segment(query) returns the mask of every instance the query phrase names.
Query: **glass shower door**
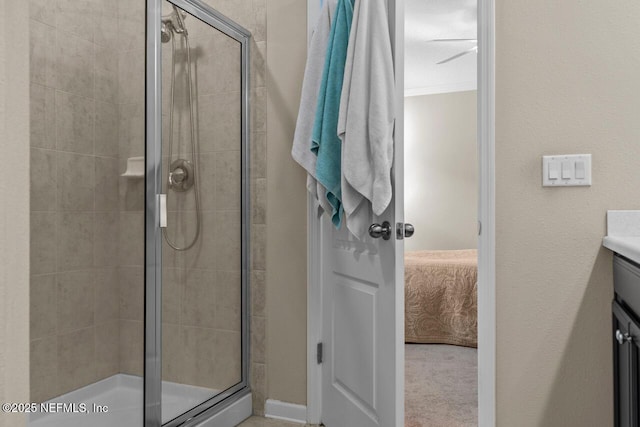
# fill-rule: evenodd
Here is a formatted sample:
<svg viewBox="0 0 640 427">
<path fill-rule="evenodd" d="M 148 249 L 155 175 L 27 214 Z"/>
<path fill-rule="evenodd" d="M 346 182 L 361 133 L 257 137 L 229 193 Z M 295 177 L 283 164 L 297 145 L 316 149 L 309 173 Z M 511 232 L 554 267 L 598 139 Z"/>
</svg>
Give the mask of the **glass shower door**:
<svg viewBox="0 0 640 427">
<path fill-rule="evenodd" d="M 147 148 L 147 218 L 145 414 L 146 425 L 176 426 L 192 418 L 215 413 L 220 403 L 248 393 L 248 192 L 248 32 L 200 2 L 181 0 L 150 0 L 148 25 Z"/>
</svg>

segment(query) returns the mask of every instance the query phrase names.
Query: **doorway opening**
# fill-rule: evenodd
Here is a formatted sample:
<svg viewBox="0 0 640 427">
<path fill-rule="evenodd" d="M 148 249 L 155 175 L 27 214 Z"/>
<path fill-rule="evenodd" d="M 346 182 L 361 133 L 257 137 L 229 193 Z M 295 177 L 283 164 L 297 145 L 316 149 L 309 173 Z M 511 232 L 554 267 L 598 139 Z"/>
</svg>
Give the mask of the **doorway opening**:
<svg viewBox="0 0 640 427">
<path fill-rule="evenodd" d="M 478 426 L 477 350 L 478 212 L 477 83 L 477 0 L 407 0 L 405 4 L 404 164 L 405 218 L 417 231 L 413 237 L 405 242 L 405 427 L 447 426 Z"/>
</svg>

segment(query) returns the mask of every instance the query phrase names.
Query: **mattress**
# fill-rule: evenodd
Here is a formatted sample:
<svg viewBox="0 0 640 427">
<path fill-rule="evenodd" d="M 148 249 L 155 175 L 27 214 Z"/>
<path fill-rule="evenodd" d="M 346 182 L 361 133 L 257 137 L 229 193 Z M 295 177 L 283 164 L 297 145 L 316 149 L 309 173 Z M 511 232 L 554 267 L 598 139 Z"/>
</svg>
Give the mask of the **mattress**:
<svg viewBox="0 0 640 427">
<path fill-rule="evenodd" d="M 414 251 L 405 253 L 405 341 L 411 343 L 451 344 L 477 348 L 477 250 L 445 250 L 443 251 Z"/>
</svg>

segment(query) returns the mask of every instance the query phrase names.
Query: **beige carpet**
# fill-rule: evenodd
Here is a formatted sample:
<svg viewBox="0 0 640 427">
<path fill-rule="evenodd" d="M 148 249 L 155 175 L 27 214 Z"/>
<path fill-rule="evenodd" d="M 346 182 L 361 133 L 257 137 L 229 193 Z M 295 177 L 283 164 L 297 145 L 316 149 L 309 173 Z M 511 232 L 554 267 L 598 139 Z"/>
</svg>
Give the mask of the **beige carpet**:
<svg viewBox="0 0 640 427">
<path fill-rule="evenodd" d="M 477 349 L 447 345 L 423 344 L 405 344 L 405 427 L 477 427 Z"/>
</svg>

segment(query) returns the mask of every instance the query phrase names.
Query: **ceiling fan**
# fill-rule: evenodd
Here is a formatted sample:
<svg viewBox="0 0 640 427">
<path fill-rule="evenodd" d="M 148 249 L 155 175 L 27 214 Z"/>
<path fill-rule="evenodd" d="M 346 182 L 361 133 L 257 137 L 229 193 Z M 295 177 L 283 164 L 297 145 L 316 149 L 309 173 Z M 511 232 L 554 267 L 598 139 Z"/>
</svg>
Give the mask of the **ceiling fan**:
<svg viewBox="0 0 640 427">
<path fill-rule="evenodd" d="M 452 61 L 463 56 L 474 52 L 477 53 L 478 51 L 477 39 L 469 39 L 458 38 L 454 39 L 435 39 L 430 42 L 448 42 L 446 43 L 455 42 L 472 42 L 476 44 L 473 47 L 451 57 L 437 63 L 439 65 Z"/>
</svg>

